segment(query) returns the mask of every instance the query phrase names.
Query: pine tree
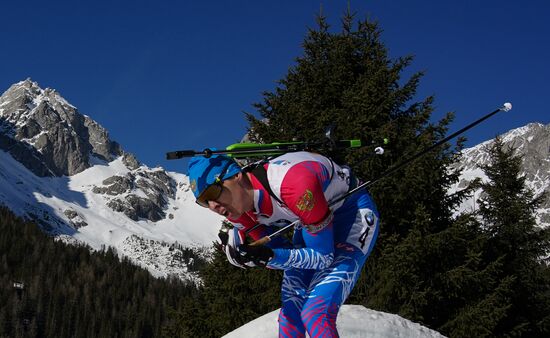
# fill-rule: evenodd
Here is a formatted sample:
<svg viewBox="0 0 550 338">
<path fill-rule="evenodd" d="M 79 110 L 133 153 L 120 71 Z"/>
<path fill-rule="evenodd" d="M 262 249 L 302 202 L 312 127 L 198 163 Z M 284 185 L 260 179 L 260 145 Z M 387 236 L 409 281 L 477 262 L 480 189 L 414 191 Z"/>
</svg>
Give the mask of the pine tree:
<svg viewBox="0 0 550 338">
<path fill-rule="evenodd" d="M 483 168 L 490 181 L 481 185 L 484 192 L 480 201 L 479 215 L 482 219 L 482 226 L 488 237 L 488 242 L 485 259 L 492 261 L 500 260 L 502 264 L 500 279 L 508 279 L 512 281 L 510 298 L 506 314 L 495 329 L 494 335 L 515 335 L 548 337 L 550 333 L 550 292 L 549 267 L 543 260 L 547 258 L 550 251 L 550 229 L 542 229 L 536 224 L 535 211 L 546 196 L 542 195 L 535 197 L 532 191 L 526 187 L 525 177 L 520 175 L 522 158 L 513 154 L 513 149 L 508 149 L 498 137 L 489 151 L 491 163 Z"/>
<path fill-rule="evenodd" d="M 391 59 L 381 39 L 381 31 L 377 24 L 367 20 L 355 22 L 354 15 L 348 13 L 343 17 L 341 33 L 331 32 L 324 16 L 318 16 L 318 29 L 309 31 L 303 44 L 304 52 L 275 90 L 263 93 L 263 102 L 255 105 L 262 118 L 247 114 L 250 124 L 250 132 L 255 140 L 263 142 L 293 140 L 321 140 L 326 127 L 335 123 L 337 139 L 361 138 L 379 144 L 384 137 L 390 140 L 383 157 L 367 156 L 373 147 L 366 147 L 358 151 L 326 153 L 338 162 L 350 165 L 358 177 L 366 181 L 377 177 L 389 167 L 444 138 L 453 114 L 448 115 L 436 124 L 431 123 L 433 96 L 418 102 L 412 102 L 423 72 L 414 73 L 408 80 L 401 80 L 402 73 L 412 62 L 412 56 Z M 437 258 L 436 254 L 427 255 L 434 233 L 440 233 L 453 225 L 452 212 L 462 196 L 447 196 L 447 188 L 458 179 L 458 173 L 447 171 L 447 166 L 455 160 L 453 152 L 461 146 L 460 142 L 454 149 L 447 145 L 434 150 L 396 173 L 383 179 L 370 189 L 381 215 L 381 230 L 377 244 L 366 265 L 366 272 L 359 281 L 349 302 L 365 304 L 370 307 L 402 314 L 416 320 L 426 320 L 432 299 L 429 279 L 436 268 L 431 259 Z"/>
</svg>

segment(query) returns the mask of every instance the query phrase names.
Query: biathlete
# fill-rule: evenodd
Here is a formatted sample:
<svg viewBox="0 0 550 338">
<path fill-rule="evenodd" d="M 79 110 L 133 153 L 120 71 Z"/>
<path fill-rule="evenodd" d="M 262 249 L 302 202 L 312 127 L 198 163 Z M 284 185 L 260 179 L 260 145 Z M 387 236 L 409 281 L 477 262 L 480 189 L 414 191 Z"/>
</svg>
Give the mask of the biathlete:
<svg viewBox="0 0 550 338">
<path fill-rule="evenodd" d="M 282 305 L 279 317 L 279 337 L 305 337 L 306 330 L 310 337 L 337 337 L 336 320 L 339 309 L 355 285 L 365 262 L 373 248 L 379 231 L 379 213 L 371 197 L 365 189 L 358 191 L 344 200 L 329 206 L 331 202 L 356 186 L 357 182 L 348 167 L 338 165 L 328 158 L 318 154 L 303 151 L 285 154 L 255 166 L 252 170 L 242 169 L 232 158 L 222 155 L 214 155 L 210 157 L 195 157 L 190 160 L 188 172 L 191 188 L 198 204 L 226 217 L 234 226 L 222 240 L 223 248 L 230 263 L 241 268 L 257 266 L 284 270 L 281 292 Z M 299 225 L 295 227 L 291 244 L 280 235 L 264 245 L 251 245 L 245 241 L 248 234 L 252 239 L 258 240 L 297 220 Z"/>
</svg>

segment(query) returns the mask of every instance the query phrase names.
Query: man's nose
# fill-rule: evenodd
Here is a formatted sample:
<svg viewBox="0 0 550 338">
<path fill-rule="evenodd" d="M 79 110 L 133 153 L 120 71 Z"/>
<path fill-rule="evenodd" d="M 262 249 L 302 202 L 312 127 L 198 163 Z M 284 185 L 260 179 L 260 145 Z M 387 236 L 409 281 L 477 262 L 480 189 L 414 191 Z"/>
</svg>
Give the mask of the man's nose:
<svg viewBox="0 0 550 338">
<path fill-rule="evenodd" d="M 221 204 L 216 201 L 209 200 L 208 203 L 208 205 L 209 209 L 217 213 L 220 213 Z"/>
</svg>

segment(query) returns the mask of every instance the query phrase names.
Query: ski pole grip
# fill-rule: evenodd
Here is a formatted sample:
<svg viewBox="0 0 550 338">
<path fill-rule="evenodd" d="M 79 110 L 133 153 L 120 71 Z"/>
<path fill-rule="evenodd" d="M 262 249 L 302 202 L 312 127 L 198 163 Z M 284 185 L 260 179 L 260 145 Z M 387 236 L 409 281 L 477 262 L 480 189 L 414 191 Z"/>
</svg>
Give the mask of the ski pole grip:
<svg viewBox="0 0 550 338">
<path fill-rule="evenodd" d="M 248 245 L 252 246 L 257 246 L 264 245 L 271 241 L 271 238 L 268 236 L 264 236 L 266 237 L 260 238 L 260 239 L 253 242 Z"/>
<path fill-rule="evenodd" d="M 180 159 L 184 157 L 191 157 L 195 156 L 196 152 L 193 150 L 181 150 L 179 151 L 175 151 L 166 153 L 166 159 L 169 160 Z"/>
</svg>

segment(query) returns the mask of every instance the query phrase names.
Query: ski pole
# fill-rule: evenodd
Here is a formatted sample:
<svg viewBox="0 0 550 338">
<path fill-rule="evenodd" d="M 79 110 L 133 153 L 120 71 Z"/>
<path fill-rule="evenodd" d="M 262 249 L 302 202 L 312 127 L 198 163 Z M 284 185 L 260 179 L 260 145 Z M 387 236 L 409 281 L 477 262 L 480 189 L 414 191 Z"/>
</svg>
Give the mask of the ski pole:
<svg viewBox="0 0 550 338">
<path fill-rule="evenodd" d="M 348 197 L 354 193 L 362 189 L 372 185 L 380 180 L 385 177 L 397 171 L 406 165 L 421 157 L 457 136 L 472 128 L 490 117 L 501 111 L 509 112 L 512 108 L 511 103 L 505 103 L 503 106 L 475 121 L 463 128 L 457 131 L 438 142 L 421 151 L 407 159 L 404 160 L 398 164 L 386 171 L 376 178 L 370 181 L 364 183 L 351 190 L 345 194 L 336 199 L 335 202 L 340 201 Z"/>
<path fill-rule="evenodd" d="M 422 156 L 426 154 L 457 136 L 472 128 L 492 116 L 501 111 L 509 112 L 512 108 L 512 104 L 507 102 L 501 107 L 475 121 L 463 128 L 448 136 L 442 140 L 417 153 L 409 158 L 404 160 L 398 164 L 386 171 L 376 178 L 370 181 L 364 183 L 351 190 L 337 198 L 329 202 L 329 207 L 341 201 L 360 190 L 368 187 L 379 181 L 383 178 L 393 173 Z M 289 230 L 300 221 L 295 221 L 272 234 L 264 237 L 250 244 L 253 245 L 263 245 L 269 242 L 273 238 Z"/>
</svg>

